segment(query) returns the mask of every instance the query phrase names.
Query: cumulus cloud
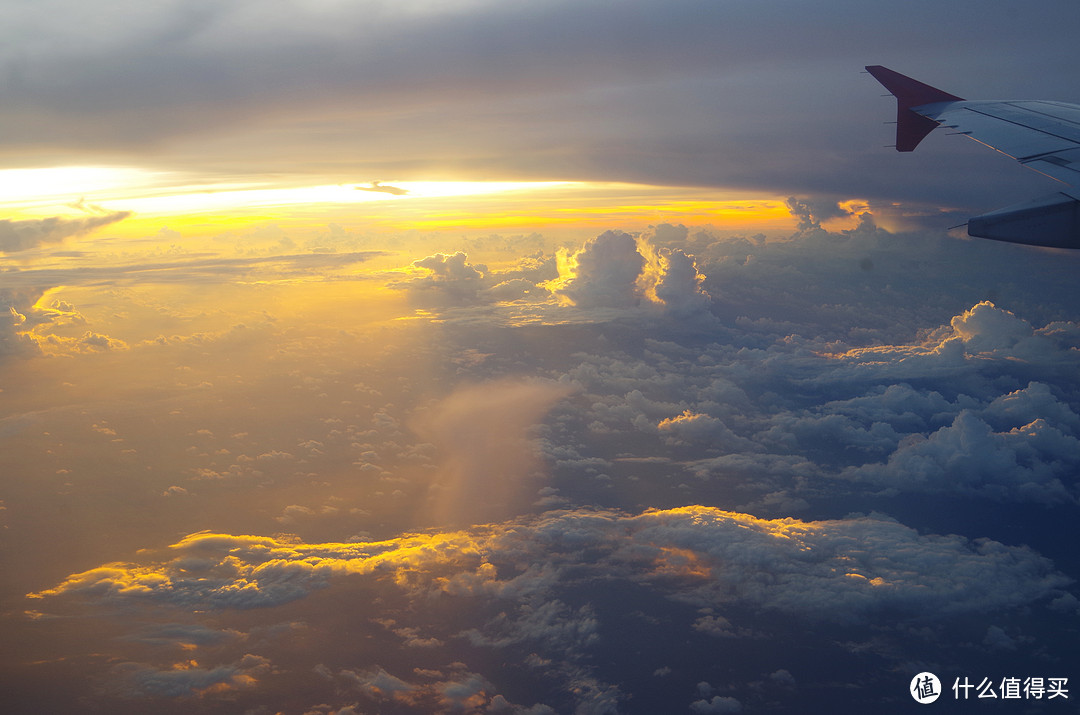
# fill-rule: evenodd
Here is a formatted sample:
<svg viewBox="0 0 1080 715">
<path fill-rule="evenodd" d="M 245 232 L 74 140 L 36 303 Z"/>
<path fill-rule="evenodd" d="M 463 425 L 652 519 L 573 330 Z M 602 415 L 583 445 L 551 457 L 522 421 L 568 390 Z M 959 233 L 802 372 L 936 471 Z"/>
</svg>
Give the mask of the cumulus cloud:
<svg viewBox="0 0 1080 715">
<path fill-rule="evenodd" d="M 66 301 L 54 300 L 50 306 L 38 305 L 45 289 L 29 288 L 0 289 L 0 357 L 9 356 L 31 357 L 45 352 L 66 354 L 96 352 L 127 348 L 124 341 L 90 330 L 85 330 L 77 337 L 59 335 L 48 331 L 65 326 L 84 326 L 87 320 L 75 307 Z"/>
<path fill-rule="evenodd" d="M 564 249 L 559 255 L 559 267 L 560 279 L 553 291 L 559 298 L 570 304 L 586 308 L 598 307 L 613 308 L 623 308 L 637 306 L 642 298 L 642 289 L 637 283 L 646 263 L 645 258 L 639 253 L 636 240 L 629 234 L 619 231 L 607 231 L 591 239 L 578 251 L 571 252 Z"/>
<path fill-rule="evenodd" d="M 660 249 L 659 254 L 659 277 L 654 290 L 656 298 L 669 310 L 675 314 L 688 314 L 707 309 L 710 302 L 710 295 L 701 287 L 706 277 L 700 273 L 693 257 L 688 255 L 679 249 Z"/>
<path fill-rule="evenodd" d="M 1044 420 L 1055 427 L 1075 436 L 1080 434 L 1080 416 L 1066 403 L 1059 400 L 1049 386 L 1040 382 L 1033 381 L 1025 388 L 999 396 L 979 414 L 981 418 L 997 426 L 1011 428 L 1026 425 L 1038 420 Z"/>
<path fill-rule="evenodd" d="M 659 310 L 679 319 L 708 315 L 712 299 L 703 286 L 705 279 L 693 257 L 679 248 L 657 247 L 649 242 L 655 231 L 637 237 L 621 231 L 607 231 L 585 242 L 580 249 L 561 248 L 553 258 L 542 254 L 522 259 L 514 269 L 490 272 L 485 265 L 470 263 L 464 250 L 451 254 L 438 253 L 413 261 L 412 268 L 426 270 L 425 274 L 391 281 L 388 287 L 408 290 L 425 305 L 457 312 L 456 320 L 470 321 L 469 307 L 485 307 L 480 321 L 499 320 L 513 325 L 588 322 L 626 315 L 628 311 L 641 315 L 642 308 L 654 314 Z M 579 309 L 570 314 L 556 309 L 559 305 Z M 491 304 L 502 304 L 502 312 L 490 311 Z M 477 314 L 470 314 L 475 323 Z"/>
<path fill-rule="evenodd" d="M 527 259 L 517 268 L 501 272 L 490 271 L 482 264 L 469 263 L 467 254 L 461 251 L 451 254 L 438 253 L 413 261 L 412 267 L 427 270 L 426 274 L 392 282 L 389 287 L 413 291 L 413 297 L 438 307 L 464 306 L 509 301 L 539 301 L 548 298 L 548 290 L 537 283 L 548 272 L 545 261 L 534 261 Z"/>
<path fill-rule="evenodd" d="M 558 255 L 559 278 L 548 283 L 546 287 L 564 304 L 586 309 L 627 309 L 645 305 L 662 306 L 673 315 L 684 316 L 706 311 L 710 303 L 710 297 L 703 287 L 705 277 L 699 271 L 694 258 L 678 248 L 656 247 L 648 240 L 657 235 L 654 231 L 636 238 L 622 231 L 607 231 L 589 240 L 577 251 L 562 249 Z"/>
<path fill-rule="evenodd" d="M 904 380 L 922 377 L 939 377 L 969 372 L 982 366 L 984 360 L 1016 360 L 1043 365 L 1074 364 L 1080 362 L 1080 352 L 1060 340 L 1050 331 L 1037 331 L 1026 321 L 988 301 L 982 301 L 963 313 L 953 317 L 948 325 L 932 331 L 923 342 L 911 345 L 887 345 L 852 349 L 834 356 L 849 367 L 851 373 L 870 378 Z M 838 377 L 843 373 L 835 372 L 830 375 Z"/>
<path fill-rule="evenodd" d="M 686 410 L 680 415 L 663 419 L 657 426 L 657 430 L 671 444 L 707 444 L 712 447 L 732 451 L 755 451 L 760 448 L 751 441 L 740 437 L 730 430 L 722 420 L 706 414 Z"/>
<path fill-rule="evenodd" d="M 432 278 L 435 282 L 457 284 L 473 284 L 482 279 L 486 271 L 486 267 L 481 265 L 471 265 L 467 263 L 467 255 L 460 251 L 450 255 L 446 255 L 439 253 L 414 261 L 413 266 L 430 270 Z"/>
<path fill-rule="evenodd" d="M 934 492 L 957 491 L 977 492 L 991 496 L 1049 503 L 1076 501 L 1075 472 L 1080 463 L 1080 441 L 1039 419 L 999 434 L 971 411 L 963 411 L 950 424 L 925 437 L 917 435 L 905 440 L 884 464 L 870 464 L 850 470 L 851 476 L 891 489 Z"/>
<path fill-rule="evenodd" d="M 0 304 L 7 303 L 6 310 L 0 313 L 0 357 L 13 356 L 30 356 L 39 354 L 41 350 L 37 340 L 26 331 L 27 316 L 13 305 L 14 300 L 10 292 L 4 291 L 0 296 L 3 300 Z M 23 306 L 23 311 L 28 308 Z"/>
</svg>

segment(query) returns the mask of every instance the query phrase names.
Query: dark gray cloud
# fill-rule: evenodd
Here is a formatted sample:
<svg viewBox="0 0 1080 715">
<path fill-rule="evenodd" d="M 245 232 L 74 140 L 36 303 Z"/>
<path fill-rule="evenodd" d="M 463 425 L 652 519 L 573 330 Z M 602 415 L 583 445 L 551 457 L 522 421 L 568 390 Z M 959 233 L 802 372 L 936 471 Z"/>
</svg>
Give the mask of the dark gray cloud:
<svg viewBox="0 0 1080 715">
<path fill-rule="evenodd" d="M 102 27 L 84 5 L 60 1 L 19 6 L 8 24 L 0 89 L 8 100 L 0 117 L 6 145 L 23 156 L 66 148 L 90 157 L 141 161 L 135 156 L 150 148 L 154 161 L 234 172 L 243 165 L 354 174 L 359 163 L 374 175 L 401 177 L 429 172 L 474 176 L 605 179 L 679 185 L 741 186 L 774 192 L 917 199 L 942 205 L 992 205 L 1005 194 L 1044 185 L 1001 158 L 955 142 L 935 140 L 913 158 L 885 152 L 891 106 L 871 79 L 858 73 L 868 61 L 884 63 L 965 96 L 1029 96 L 1072 100 L 1076 82 L 1066 59 L 1077 7 L 1066 0 L 1043 0 L 1020 7 L 1010 0 L 963 1 L 945 18 L 935 3 L 918 0 L 898 14 L 892 2 L 833 2 L 809 12 L 796 0 L 763 4 L 634 0 L 614 6 L 597 2 L 386 4 L 367 2 L 318 6 L 289 2 L 255 13 L 247 3 L 160 3 L 130 11 L 126 23 Z M 972 17 L 979 17 L 979 39 L 958 52 L 955 40 L 969 29 Z M 361 157 L 341 167 L 340 156 Z"/>
<path fill-rule="evenodd" d="M 808 230 L 820 227 L 822 221 L 849 216 L 851 212 L 841 207 L 836 200 L 822 199 L 798 199 L 790 196 L 785 202 L 792 215 L 798 219 L 797 230 Z"/>
<path fill-rule="evenodd" d="M 81 236 L 129 217 L 132 213 L 124 210 L 101 215 L 77 218 L 52 217 L 41 219 L 11 220 L 7 219 L 0 220 L 0 252 L 10 253 L 24 251 L 44 244 L 59 243 L 69 238 Z"/>
<path fill-rule="evenodd" d="M 372 183 L 368 186 L 357 186 L 356 189 L 359 190 L 380 193 L 385 193 L 397 196 L 407 195 L 410 192 L 406 189 L 389 185 L 383 185 L 377 181 Z"/>
</svg>

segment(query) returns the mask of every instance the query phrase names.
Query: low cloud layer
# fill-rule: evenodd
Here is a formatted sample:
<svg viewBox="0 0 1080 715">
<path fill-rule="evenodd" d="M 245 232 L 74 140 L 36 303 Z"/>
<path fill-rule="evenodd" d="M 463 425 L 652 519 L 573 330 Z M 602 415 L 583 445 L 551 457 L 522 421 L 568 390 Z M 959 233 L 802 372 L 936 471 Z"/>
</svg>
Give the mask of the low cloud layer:
<svg viewBox="0 0 1080 715">
<path fill-rule="evenodd" d="M 333 234 L 335 253 L 302 253 L 275 231 L 274 250 L 250 255 L 156 256 L 121 284 L 91 282 L 123 268 L 88 265 L 83 282 L 33 288 L 35 265 L 8 269 L 16 284 L 1 296 L 11 318 L 4 332 L 5 371 L 0 474 L 10 474 L 0 507 L 12 565 L 4 632 L 35 651 L 7 656 L 11 672 L 44 674 L 15 688 L 38 710 L 55 711 L 88 693 L 115 712 L 180 709 L 225 713 L 269 707 L 299 712 L 505 713 L 800 712 L 822 701 L 844 714 L 878 709 L 896 673 L 933 658 L 989 672 L 1005 661 L 1035 674 L 1071 655 L 1078 604 L 1069 530 L 1078 501 L 1080 319 L 1075 306 L 1075 257 L 922 233 L 894 234 L 865 216 L 854 228 L 832 231 L 821 220 L 780 241 L 662 223 L 638 234 L 613 231 L 562 248 L 531 235 L 423 242 L 364 266 L 374 247 L 343 231 Z M 68 672 L 71 694 L 39 687 Z"/>
<path fill-rule="evenodd" d="M 597 578 L 621 578 L 648 585 L 667 595 L 714 607 L 733 605 L 803 615 L 835 622 L 859 622 L 885 611 L 911 616 L 932 612 L 942 617 L 1020 606 L 1058 595 L 1069 582 L 1045 559 L 1027 549 L 990 542 L 972 543 L 961 537 L 924 536 L 892 520 L 868 517 L 824 522 L 802 522 L 795 519 L 766 520 L 747 515 L 698 506 L 629 516 L 605 511 L 558 512 L 533 521 L 493 525 L 454 532 L 417 535 L 381 542 L 346 544 L 293 544 L 266 537 L 196 533 L 169 547 L 160 561 L 111 564 L 71 576 L 54 588 L 32 595 L 36 598 L 74 597 L 115 604 L 146 602 L 200 609 L 268 607 L 293 601 L 329 585 L 331 580 L 353 574 L 389 580 L 416 596 L 432 592 L 516 599 L 547 593 L 575 571 L 593 572 Z"/>
</svg>

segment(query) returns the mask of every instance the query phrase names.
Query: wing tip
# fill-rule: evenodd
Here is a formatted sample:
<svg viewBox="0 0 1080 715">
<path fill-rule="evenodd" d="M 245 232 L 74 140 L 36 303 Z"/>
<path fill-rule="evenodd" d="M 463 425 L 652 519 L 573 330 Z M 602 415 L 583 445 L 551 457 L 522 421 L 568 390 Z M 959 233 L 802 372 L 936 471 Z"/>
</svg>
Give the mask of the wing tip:
<svg viewBox="0 0 1080 715">
<path fill-rule="evenodd" d="M 965 101 L 961 98 L 880 65 L 869 65 L 864 68 L 897 99 L 897 122 L 896 149 L 900 152 L 911 152 L 938 124 L 933 120 L 911 111 L 913 107 L 938 102 Z"/>
</svg>

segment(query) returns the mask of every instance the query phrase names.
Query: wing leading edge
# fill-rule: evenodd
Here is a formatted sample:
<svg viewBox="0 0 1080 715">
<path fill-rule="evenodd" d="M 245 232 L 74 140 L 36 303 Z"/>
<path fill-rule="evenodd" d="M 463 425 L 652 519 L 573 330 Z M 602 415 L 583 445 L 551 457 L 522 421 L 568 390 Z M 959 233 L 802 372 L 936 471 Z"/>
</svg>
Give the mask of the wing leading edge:
<svg viewBox="0 0 1080 715">
<path fill-rule="evenodd" d="M 936 127 L 945 126 L 1012 157 L 1027 167 L 1072 186 L 1080 184 L 1080 105 L 1048 101 L 968 101 L 881 66 L 869 66 L 865 68 L 897 99 L 897 151 L 910 152 Z M 1080 249 L 1080 190 L 1063 188 L 1051 195 L 994 211 L 968 220 L 968 232 L 971 236 L 1030 245 Z"/>
</svg>

